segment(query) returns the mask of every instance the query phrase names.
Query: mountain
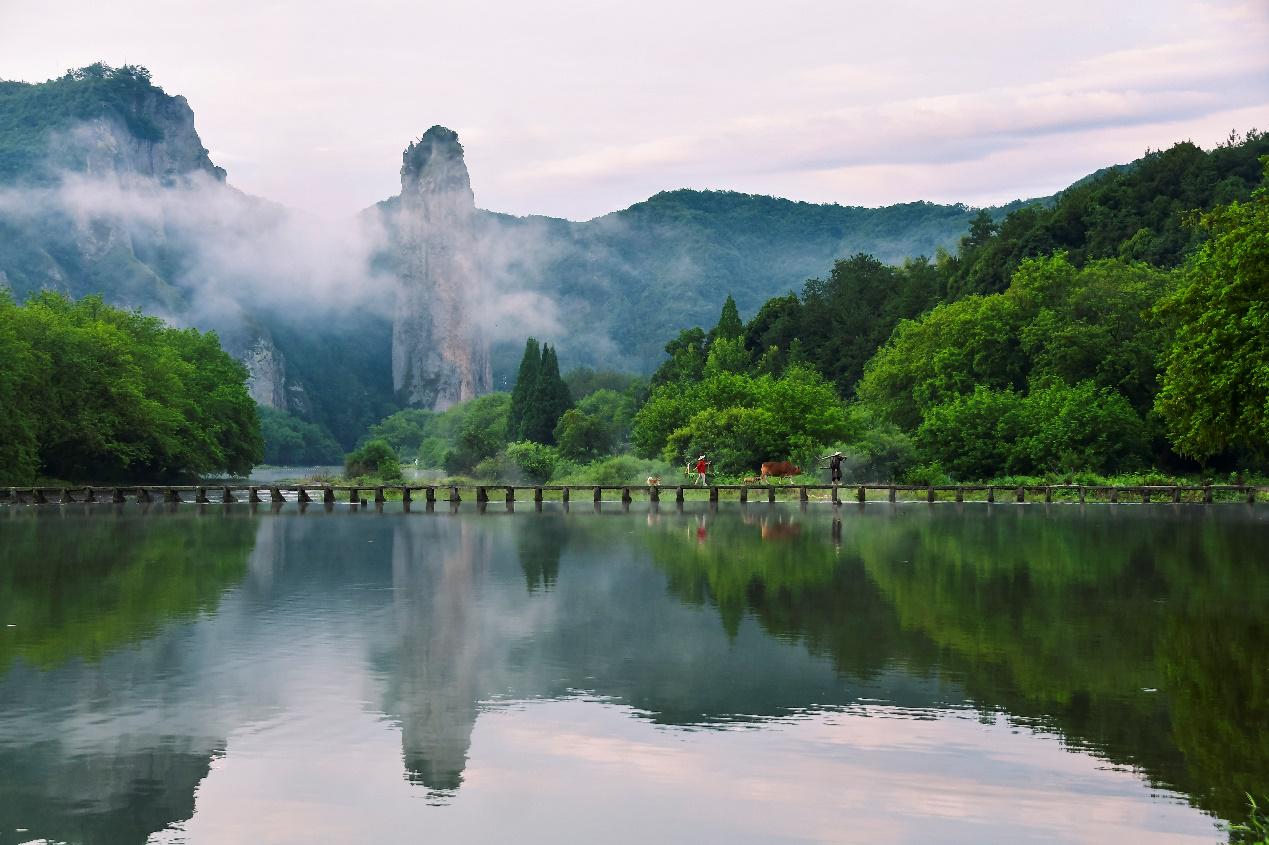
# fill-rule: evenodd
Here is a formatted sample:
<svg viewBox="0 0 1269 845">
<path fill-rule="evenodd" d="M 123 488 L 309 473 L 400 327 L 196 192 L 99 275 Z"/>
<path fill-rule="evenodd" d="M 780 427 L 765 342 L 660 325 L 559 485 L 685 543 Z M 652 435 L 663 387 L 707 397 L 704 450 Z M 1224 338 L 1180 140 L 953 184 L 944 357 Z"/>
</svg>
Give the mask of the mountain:
<svg viewBox="0 0 1269 845">
<path fill-rule="evenodd" d="M 77 296 L 92 294 L 181 323 L 218 330 L 225 346 L 248 365 L 255 399 L 325 425 L 345 446 L 398 405 L 440 407 L 495 387 L 507 387 L 527 333 L 553 341 L 565 367 L 586 364 L 649 372 L 667 343 L 685 325 L 711 322 L 729 291 L 744 312 L 829 270 L 834 259 L 864 251 L 893 262 L 955 245 L 977 212 L 969 207 L 918 202 L 882 208 L 821 205 L 722 191 L 671 191 L 587 222 L 477 210 L 457 135 L 436 126 L 404 152 L 401 193 L 334 227 L 235 190 L 204 148 L 186 99 L 163 92 L 144 69 L 96 64 L 44 83 L 0 82 L 0 283 L 19 297 L 49 287 Z M 990 210 L 998 220 L 1012 207 Z"/>
</svg>

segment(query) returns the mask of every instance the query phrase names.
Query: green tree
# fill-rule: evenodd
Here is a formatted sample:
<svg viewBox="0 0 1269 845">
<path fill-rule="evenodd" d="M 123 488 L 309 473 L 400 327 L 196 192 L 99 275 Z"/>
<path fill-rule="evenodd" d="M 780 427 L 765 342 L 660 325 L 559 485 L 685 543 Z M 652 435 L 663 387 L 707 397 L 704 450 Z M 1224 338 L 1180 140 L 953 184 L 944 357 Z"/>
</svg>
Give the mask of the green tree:
<svg viewBox="0 0 1269 845">
<path fill-rule="evenodd" d="M 536 338 L 528 337 L 519 368 L 516 382 L 511 395 L 511 402 L 508 414 L 506 437 L 509 442 L 524 438 L 524 421 L 529 403 L 542 372 L 543 356 Z"/>
<path fill-rule="evenodd" d="M 699 380 L 704 370 L 706 355 L 706 336 L 704 331 L 697 327 L 680 331 L 679 337 L 665 344 L 665 349 L 668 359 L 660 365 L 653 375 L 650 383 L 654 387 L 665 384 Z"/>
<path fill-rule="evenodd" d="M 560 454 L 566 458 L 578 461 L 588 461 L 610 453 L 615 445 L 612 427 L 601 418 L 578 409 L 570 409 L 561 416 L 553 434 Z"/>
<path fill-rule="evenodd" d="M 566 385 L 560 374 L 555 350 L 548 345 L 543 345 L 540 371 L 527 400 L 521 431 L 522 439 L 549 445 L 554 444 L 554 430 L 559 419 L 573 404 Z"/>
<path fill-rule="evenodd" d="M 1183 286 L 1160 306 L 1163 314 L 1177 323 L 1175 339 L 1163 358 L 1162 389 L 1156 402 L 1177 451 L 1201 460 L 1233 447 L 1249 448 L 1263 454 L 1269 441 L 1269 188 L 1260 188 L 1249 202 L 1230 203 L 1198 218 L 1198 226 L 1210 236 L 1185 268 Z M 1269 180 L 1269 155 L 1264 162 Z"/>
<path fill-rule="evenodd" d="M 314 463 L 319 464 L 338 463 L 345 457 L 338 444 L 324 428 L 277 409 L 261 406 L 258 409 L 265 446 L 264 459 L 266 463 L 278 465 Z"/>
<path fill-rule="evenodd" d="M 385 440 L 375 439 L 369 441 L 345 457 L 345 472 L 349 477 L 372 476 L 384 480 L 395 480 L 403 477 L 398 458 L 394 450 Z"/>
<path fill-rule="evenodd" d="M 708 376 L 724 372 L 739 373 L 747 372 L 751 365 L 751 357 L 740 336 L 734 337 L 719 337 L 710 345 L 705 367 L 704 374 Z"/>
<path fill-rule="evenodd" d="M 497 454 L 506 443 L 507 420 L 510 406 L 510 394 L 499 392 L 476 398 L 446 411 L 441 417 L 447 417 L 439 427 L 447 442 L 442 462 L 445 469 L 450 473 L 470 472 L 478 463 Z"/>
<path fill-rule="evenodd" d="M 740 318 L 737 306 L 733 297 L 729 294 L 722 308 L 718 322 L 710 334 L 711 344 L 718 339 L 726 339 L 730 340 L 744 337 L 745 327 Z"/>
</svg>

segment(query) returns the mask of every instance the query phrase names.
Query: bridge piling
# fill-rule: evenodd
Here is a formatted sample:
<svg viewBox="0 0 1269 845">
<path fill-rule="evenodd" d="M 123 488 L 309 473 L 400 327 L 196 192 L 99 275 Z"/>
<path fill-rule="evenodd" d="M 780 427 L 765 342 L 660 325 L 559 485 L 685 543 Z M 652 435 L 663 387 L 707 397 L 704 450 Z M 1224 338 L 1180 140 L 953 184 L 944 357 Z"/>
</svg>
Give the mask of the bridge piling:
<svg viewBox="0 0 1269 845">
<path fill-rule="evenodd" d="M 209 504 L 210 501 L 207 495 L 207 491 L 205 487 L 198 487 L 196 491 L 196 502 L 199 504 Z"/>
<path fill-rule="evenodd" d="M 269 488 L 270 490 L 270 499 L 271 503 L 281 503 L 285 501 L 285 499 L 278 486 L 273 486 Z"/>
<path fill-rule="evenodd" d="M 739 492 L 739 500 L 741 504 L 747 504 L 748 500 L 748 487 L 743 487 Z"/>
</svg>

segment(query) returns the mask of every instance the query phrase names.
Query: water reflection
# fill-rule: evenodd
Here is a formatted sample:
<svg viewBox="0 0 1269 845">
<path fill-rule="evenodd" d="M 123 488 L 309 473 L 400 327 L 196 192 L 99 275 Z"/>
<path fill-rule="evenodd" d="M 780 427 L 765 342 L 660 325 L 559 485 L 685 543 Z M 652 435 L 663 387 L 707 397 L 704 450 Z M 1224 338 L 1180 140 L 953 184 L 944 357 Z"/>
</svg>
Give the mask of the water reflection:
<svg viewBox="0 0 1269 845">
<path fill-rule="evenodd" d="M 973 841 L 1045 838 L 1064 828 L 1035 828 L 1042 811 L 1009 792 L 1019 771 L 1072 789 L 1048 797 L 1068 820 L 1075 807 L 1105 801 L 1106 825 L 1127 837 L 1186 821 L 1132 782 L 1182 790 L 1195 805 L 1230 819 L 1241 813 L 1243 793 L 1269 789 L 1269 717 L 1263 692 L 1269 637 L 1260 609 L 1269 595 L 1269 574 L 1246 557 L 1266 536 L 1261 512 L 1242 509 L 892 506 L 799 509 L 780 507 L 518 512 L 493 504 L 482 513 L 384 509 L 218 509 L 203 516 L 129 508 L 0 519 L 0 614 L 22 624 L 0 638 L 0 844 L 15 830 L 67 841 L 137 842 L 164 828 L 186 829 L 194 841 L 271 837 L 249 827 L 290 806 L 289 831 L 338 842 L 335 806 L 367 823 L 341 839 L 367 839 L 377 824 L 419 824 L 417 805 L 397 803 L 387 779 L 448 808 L 427 829 L 465 840 L 484 829 L 471 808 L 572 801 L 583 794 L 620 817 L 626 792 L 653 801 L 641 828 L 679 839 L 748 836 L 710 808 L 733 801 L 704 782 L 711 765 L 725 790 L 741 789 L 737 772 L 777 767 L 750 798 L 787 826 L 754 820 L 754 841 L 850 841 L 831 795 L 811 788 L 820 777 L 874 796 L 850 820 L 877 841 L 929 831 L 937 810 L 911 804 L 932 793 L 970 805 L 969 790 L 988 790 L 974 805 Z M 1128 771 L 1103 775 L 1064 748 L 1089 751 Z M 826 822 L 794 837 L 799 814 Z M 531 840 L 552 838 L 531 827 L 506 831 Z M 764 725 L 750 740 L 729 728 Z M 1024 737 L 1061 736 L 1064 747 Z M 683 807 L 666 785 L 691 797 Z"/>
</svg>

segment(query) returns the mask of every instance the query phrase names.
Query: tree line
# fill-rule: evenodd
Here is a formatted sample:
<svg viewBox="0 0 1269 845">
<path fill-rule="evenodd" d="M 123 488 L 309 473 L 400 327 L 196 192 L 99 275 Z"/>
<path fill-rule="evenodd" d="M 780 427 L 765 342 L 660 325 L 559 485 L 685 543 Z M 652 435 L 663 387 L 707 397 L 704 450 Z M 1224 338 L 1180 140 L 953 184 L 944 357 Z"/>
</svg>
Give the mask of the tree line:
<svg viewBox="0 0 1269 845">
<path fill-rule="evenodd" d="M 169 327 L 156 318 L 107 306 L 98 296 L 75 301 L 54 292 L 39 293 L 20 306 L 6 291 L 0 290 L 0 472 L 8 484 L 28 484 L 41 477 L 71 482 L 165 480 L 220 472 L 245 473 L 264 456 L 257 409 L 246 389 L 247 369 L 223 350 L 215 333 Z"/>
</svg>

